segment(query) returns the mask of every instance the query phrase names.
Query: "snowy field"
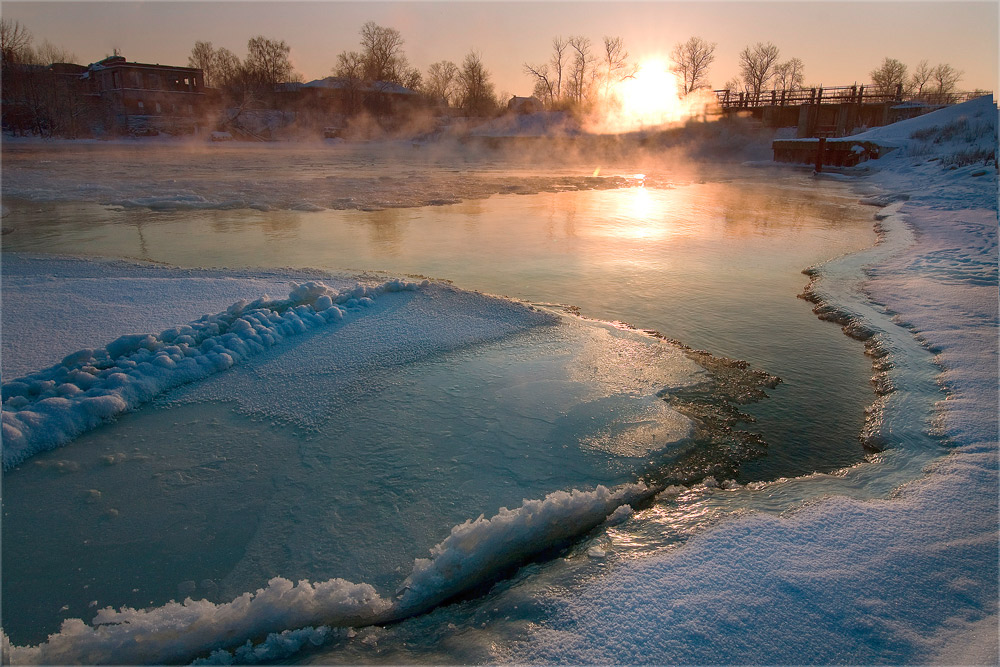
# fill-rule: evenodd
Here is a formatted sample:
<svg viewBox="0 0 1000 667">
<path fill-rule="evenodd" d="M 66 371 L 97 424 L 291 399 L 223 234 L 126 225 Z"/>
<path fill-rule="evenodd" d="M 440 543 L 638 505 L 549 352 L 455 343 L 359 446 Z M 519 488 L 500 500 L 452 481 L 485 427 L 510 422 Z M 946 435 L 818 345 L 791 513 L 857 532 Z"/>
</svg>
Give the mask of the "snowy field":
<svg viewBox="0 0 1000 667">
<path fill-rule="evenodd" d="M 865 432 L 888 449 L 840 471 L 744 485 L 711 477 L 683 487 L 660 484 L 645 460 L 692 435 L 683 403 L 658 400 L 732 371 L 743 392 L 762 379 L 751 372 L 722 370 L 654 337 L 536 306 L 414 278 L 332 275 L 321 270 L 216 271 L 4 254 L 3 429 L 5 469 L 34 461 L 38 514 L 88 538 L 115 535 L 121 547 L 120 590 L 93 588 L 65 601 L 75 615 L 43 641 L 2 641 L 10 663 L 267 662 L 774 663 L 907 663 L 996 664 L 998 639 L 997 292 L 997 171 L 982 150 L 996 146 L 997 108 L 983 99 L 868 133 L 897 151 L 842 175 L 872 205 L 882 234 L 880 245 L 818 267 L 812 289 L 818 303 L 868 338 L 884 388 Z M 467 176 L 428 175 L 423 156 L 387 182 L 359 153 L 346 160 L 357 181 L 325 178 L 319 152 L 298 167 L 299 178 L 268 180 L 266 160 L 220 185 L 184 169 L 190 148 L 177 148 L 175 182 L 145 182 L 125 165 L 110 183 L 33 161 L 31 148 L 14 146 L 3 194 L 37 202 L 87 202 L 157 209 L 377 208 L 432 205 L 489 194 L 635 185 L 627 176 L 595 181 L 577 169 L 554 175 L 511 174 L 481 163 Z M 264 527 L 238 549 L 225 580 L 191 576 L 167 595 L 182 601 L 148 606 L 126 580 L 130 532 L 143 530 L 122 504 L 139 472 L 162 479 L 163 525 L 155 550 L 179 549 L 223 532 L 197 518 L 221 499 L 240 498 L 218 511 L 237 522 L 250 511 Z M 334 578 L 308 552 L 322 556 L 394 521 L 400 530 L 379 549 L 354 555 L 357 567 Z M 197 419 L 248 437 L 229 457 L 210 440 L 196 442 L 176 416 L 195 408 Z M 146 445 L 128 451 L 114 440 L 173 419 L 177 450 L 167 458 Z M 411 457 L 430 457 L 468 488 L 443 486 L 417 500 L 405 492 L 426 481 Z M 398 437 L 417 451 L 397 453 L 364 439 L 377 420 L 396 414 Z M 324 438 L 362 444 L 333 461 L 323 448 Z M 433 430 L 456 410 L 467 419 L 454 435 Z M 216 404 L 234 405 L 258 421 L 225 420 Z M 479 588 L 527 561 L 528 565 L 484 596 Z M 169 536 L 169 526 L 188 524 L 202 533 Z M 462 452 L 470 437 L 484 444 L 473 458 Z M 503 447 L 485 452 L 494 425 Z M 928 352 L 934 356 L 936 379 L 923 370 Z M 361 507 L 357 499 L 377 493 L 381 502 Z M 73 487 L 64 506 L 45 504 Z M 5 539 L 18 534 L 5 513 Z M 17 470 L 4 487 L 21 489 Z M 36 582 L 17 582 L 26 598 Z M 535 437 L 546 446 L 518 449 Z"/>
</svg>

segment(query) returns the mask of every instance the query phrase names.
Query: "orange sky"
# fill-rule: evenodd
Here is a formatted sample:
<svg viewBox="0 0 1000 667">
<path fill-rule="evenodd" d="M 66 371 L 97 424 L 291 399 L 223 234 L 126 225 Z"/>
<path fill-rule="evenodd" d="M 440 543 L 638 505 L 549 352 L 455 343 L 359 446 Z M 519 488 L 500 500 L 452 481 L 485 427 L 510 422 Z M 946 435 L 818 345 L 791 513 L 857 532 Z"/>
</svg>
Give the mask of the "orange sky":
<svg viewBox="0 0 1000 667">
<path fill-rule="evenodd" d="M 946 62 L 965 72 L 959 89 L 998 89 L 998 4 L 994 2 L 584 2 L 180 2 L 153 0 L 144 2 L 3 2 L 3 17 L 23 22 L 39 42 L 44 38 L 75 53 L 82 64 L 99 60 L 116 48 L 129 60 L 185 65 L 195 40 L 210 41 L 244 56 L 247 39 L 257 33 L 289 43 L 294 63 L 306 80 L 328 76 L 339 51 L 357 48 L 358 30 L 367 19 L 402 31 L 409 60 L 423 72 L 431 62 L 447 59 L 459 63 L 470 48 L 479 50 L 499 92 L 530 95 L 532 84 L 522 71 L 522 63 L 546 60 L 553 36 L 586 35 L 599 47 L 604 35 L 621 36 L 634 58 L 666 57 L 674 44 L 695 35 L 718 44 L 715 61 L 708 74 L 713 87 L 719 87 L 738 72 L 737 55 L 745 45 L 769 40 L 780 48 L 782 60 L 797 56 L 804 62 L 806 84 L 831 86 L 868 82 L 868 73 L 889 55 L 913 67 L 923 58 L 933 65 Z"/>
</svg>

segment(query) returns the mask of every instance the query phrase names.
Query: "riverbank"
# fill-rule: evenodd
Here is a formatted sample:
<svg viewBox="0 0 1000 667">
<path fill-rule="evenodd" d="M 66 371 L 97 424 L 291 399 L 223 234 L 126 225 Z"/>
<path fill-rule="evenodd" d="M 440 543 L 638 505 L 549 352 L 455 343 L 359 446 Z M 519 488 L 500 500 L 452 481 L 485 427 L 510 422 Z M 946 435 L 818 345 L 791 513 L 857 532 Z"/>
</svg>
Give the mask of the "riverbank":
<svg viewBox="0 0 1000 667">
<path fill-rule="evenodd" d="M 997 176 L 995 163 L 958 164 L 982 143 L 996 143 L 996 108 L 985 98 L 917 119 L 919 128 L 902 123 L 879 131 L 900 144 L 900 150 L 858 171 L 858 186 L 884 195 L 883 203 L 908 200 L 883 211 L 914 231 L 914 245 L 872 269 L 865 290 L 936 355 L 948 397 L 939 404 L 936 425 L 953 451 L 930 467 L 926 476 L 897 490 L 888 499 L 861 501 L 836 496 L 785 516 L 754 515 L 730 522 L 698 537 L 673 554 L 628 564 L 594 585 L 550 600 L 552 615 L 508 655 L 515 661 L 574 663 L 870 663 L 997 664 L 998 469 L 997 464 Z M 933 139 L 956 127 L 980 126 L 978 133 L 935 143 Z"/>
</svg>

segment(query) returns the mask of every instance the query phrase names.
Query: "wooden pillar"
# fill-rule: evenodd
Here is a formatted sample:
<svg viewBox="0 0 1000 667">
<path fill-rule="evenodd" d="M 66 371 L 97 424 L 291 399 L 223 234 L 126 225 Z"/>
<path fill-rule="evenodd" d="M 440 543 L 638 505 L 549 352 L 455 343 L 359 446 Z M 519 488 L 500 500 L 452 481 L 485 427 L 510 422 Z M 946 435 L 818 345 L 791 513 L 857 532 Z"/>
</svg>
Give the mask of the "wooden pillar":
<svg viewBox="0 0 1000 667">
<path fill-rule="evenodd" d="M 822 172 L 823 159 L 825 148 L 826 140 L 825 136 L 818 139 L 818 146 L 816 155 L 815 166 L 815 171 L 818 173 Z"/>
</svg>

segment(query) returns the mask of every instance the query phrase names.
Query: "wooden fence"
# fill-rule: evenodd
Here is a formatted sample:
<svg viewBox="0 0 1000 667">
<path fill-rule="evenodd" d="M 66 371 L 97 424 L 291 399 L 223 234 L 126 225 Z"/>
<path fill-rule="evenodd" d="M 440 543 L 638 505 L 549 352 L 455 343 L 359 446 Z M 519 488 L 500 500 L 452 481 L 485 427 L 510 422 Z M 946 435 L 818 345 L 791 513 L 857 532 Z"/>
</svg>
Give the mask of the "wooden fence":
<svg viewBox="0 0 1000 667">
<path fill-rule="evenodd" d="M 875 90 L 872 86 L 853 85 L 839 87 L 765 91 L 757 95 L 751 93 L 722 90 L 713 91 L 721 108 L 726 109 L 796 106 L 818 104 L 870 104 L 916 102 L 932 105 L 947 105 L 960 103 L 985 95 L 991 95 L 992 91 L 978 91 L 946 93 L 935 93 L 918 95 L 905 95 L 901 85 L 889 93 Z"/>
</svg>

